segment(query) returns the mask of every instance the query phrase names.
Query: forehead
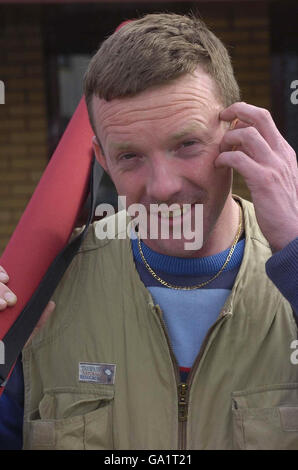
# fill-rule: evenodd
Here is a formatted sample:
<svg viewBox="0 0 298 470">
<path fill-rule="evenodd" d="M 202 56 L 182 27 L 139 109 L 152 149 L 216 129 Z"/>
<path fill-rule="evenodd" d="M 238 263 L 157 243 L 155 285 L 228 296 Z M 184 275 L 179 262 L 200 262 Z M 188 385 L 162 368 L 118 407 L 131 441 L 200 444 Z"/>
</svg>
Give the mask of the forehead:
<svg viewBox="0 0 298 470">
<path fill-rule="evenodd" d="M 92 105 L 93 113 L 96 129 L 100 138 L 108 132 L 116 131 L 122 128 L 127 130 L 144 126 L 148 127 L 156 125 L 157 129 L 163 128 L 172 122 L 174 126 L 176 120 L 183 128 L 177 130 L 177 134 L 186 132 L 184 127 L 195 126 L 196 116 L 202 124 L 212 117 L 219 114 L 218 113 L 223 107 L 218 98 L 217 88 L 213 80 L 207 73 L 198 68 L 194 73 L 185 75 L 167 84 L 150 88 L 136 95 L 112 100 L 108 102 L 95 96 L 93 98 Z"/>
</svg>

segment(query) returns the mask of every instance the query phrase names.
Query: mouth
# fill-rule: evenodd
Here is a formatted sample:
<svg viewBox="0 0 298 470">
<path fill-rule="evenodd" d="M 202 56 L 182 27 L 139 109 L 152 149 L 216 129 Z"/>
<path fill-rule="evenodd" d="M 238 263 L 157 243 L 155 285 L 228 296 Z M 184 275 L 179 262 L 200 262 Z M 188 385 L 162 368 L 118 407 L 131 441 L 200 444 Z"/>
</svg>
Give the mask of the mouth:
<svg viewBox="0 0 298 470">
<path fill-rule="evenodd" d="M 181 206 L 175 210 L 171 210 L 161 211 L 159 214 L 160 218 L 164 219 L 165 218 L 169 218 L 171 219 L 183 216 L 185 214 L 191 209 L 191 205 L 184 205 L 182 206 Z"/>
<path fill-rule="evenodd" d="M 182 204 L 175 204 L 178 206 L 177 209 L 171 210 L 169 209 L 156 211 L 152 211 L 153 214 L 157 214 L 158 215 L 158 219 L 170 219 L 168 220 L 178 219 L 182 217 L 194 208 L 196 203 L 192 203 L 192 204 L 188 203 L 184 203 Z"/>
</svg>

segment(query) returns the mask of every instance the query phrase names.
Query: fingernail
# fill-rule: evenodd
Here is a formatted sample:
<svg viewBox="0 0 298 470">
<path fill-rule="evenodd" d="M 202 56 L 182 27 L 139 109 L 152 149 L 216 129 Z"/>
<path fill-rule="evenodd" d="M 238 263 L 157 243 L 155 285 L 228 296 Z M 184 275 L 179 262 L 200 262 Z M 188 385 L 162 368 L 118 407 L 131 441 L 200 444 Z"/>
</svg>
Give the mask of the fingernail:
<svg viewBox="0 0 298 470">
<path fill-rule="evenodd" d="M 0 309 L 2 309 L 2 308 L 7 306 L 7 304 L 5 300 L 1 298 L 0 299 Z"/>
<path fill-rule="evenodd" d="M 6 273 L 2 272 L 0 272 L 0 282 L 7 282 L 9 279 L 8 275 Z"/>
<path fill-rule="evenodd" d="M 17 296 L 16 298 L 15 294 L 9 292 L 5 294 L 4 297 L 5 300 L 10 303 L 15 303 L 17 299 Z"/>
<path fill-rule="evenodd" d="M 228 129 L 233 130 L 237 124 L 239 120 L 240 119 L 236 118 L 230 123 L 230 128 Z"/>
</svg>

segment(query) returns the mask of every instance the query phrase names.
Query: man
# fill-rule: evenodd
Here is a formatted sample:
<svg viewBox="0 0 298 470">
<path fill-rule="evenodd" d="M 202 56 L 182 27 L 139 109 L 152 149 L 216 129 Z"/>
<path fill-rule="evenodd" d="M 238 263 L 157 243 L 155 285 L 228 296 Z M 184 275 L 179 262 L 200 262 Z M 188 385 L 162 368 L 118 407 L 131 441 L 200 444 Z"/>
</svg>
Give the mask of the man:
<svg viewBox="0 0 298 470">
<path fill-rule="evenodd" d="M 85 96 L 94 133 L 93 145 L 96 157 L 112 178 L 119 195 L 126 196 L 127 207 L 137 203 L 146 207 L 149 222 L 153 204 L 189 204 L 191 227 L 195 227 L 196 204 L 203 204 L 203 245 L 200 249 L 185 250 L 186 237 L 174 238 L 174 227 L 182 223 L 182 216 L 170 209 L 169 239 L 148 237 L 144 222 L 139 224 L 137 240 L 125 237 L 127 220 L 123 210 L 108 221 L 116 222 L 117 236 L 101 240 L 96 236 L 106 223 L 105 219 L 92 226 L 86 240 L 55 292 L 56 311 L 23 351 L 23 366 L 25 386 L 24 449 L 298 449 L 298 369 L 291 359 L 291 345 L 298 336 L 294 313 L 298 313 L 297 284 L 298 220 L 296 154 L 278 132 L 268 111 L 239 101 L 239 91 L 226 49 L 199 19 L 156 13 L 125 25 L 106 40 L 92 60 L 85 77 Z M 253 204 L 231 194 L 232 167 L 242 174 L 251 192 Z"/>
</svg>

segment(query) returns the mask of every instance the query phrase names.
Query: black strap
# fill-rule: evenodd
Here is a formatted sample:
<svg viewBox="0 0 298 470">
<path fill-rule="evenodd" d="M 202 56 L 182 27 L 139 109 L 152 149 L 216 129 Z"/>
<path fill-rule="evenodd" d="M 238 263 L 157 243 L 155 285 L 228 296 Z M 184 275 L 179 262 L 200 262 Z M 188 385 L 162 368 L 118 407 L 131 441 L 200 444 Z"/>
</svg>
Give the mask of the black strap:
<svg viewBox="0 0 298 470">
<path fill-rule="evenodd" d="M 86 235 L 89 226 L 93 218 L 96 206 L 96 198 L 103 173 L 102 168 L 94 156 L 93 158 L 90 182 L 90 209 L 87 222 L 83 231 L 76 237 L 59 253 L 51 264 L 31 298 L 22 311 L 3 339 L 5 355 L 5 364 L 0 364 L 0 386 L 5 387 L 5 383 L 10 371 L 23 348 L 34 329 L 46 306 L 64 274 L 81 245 Z"/>
</svg>

